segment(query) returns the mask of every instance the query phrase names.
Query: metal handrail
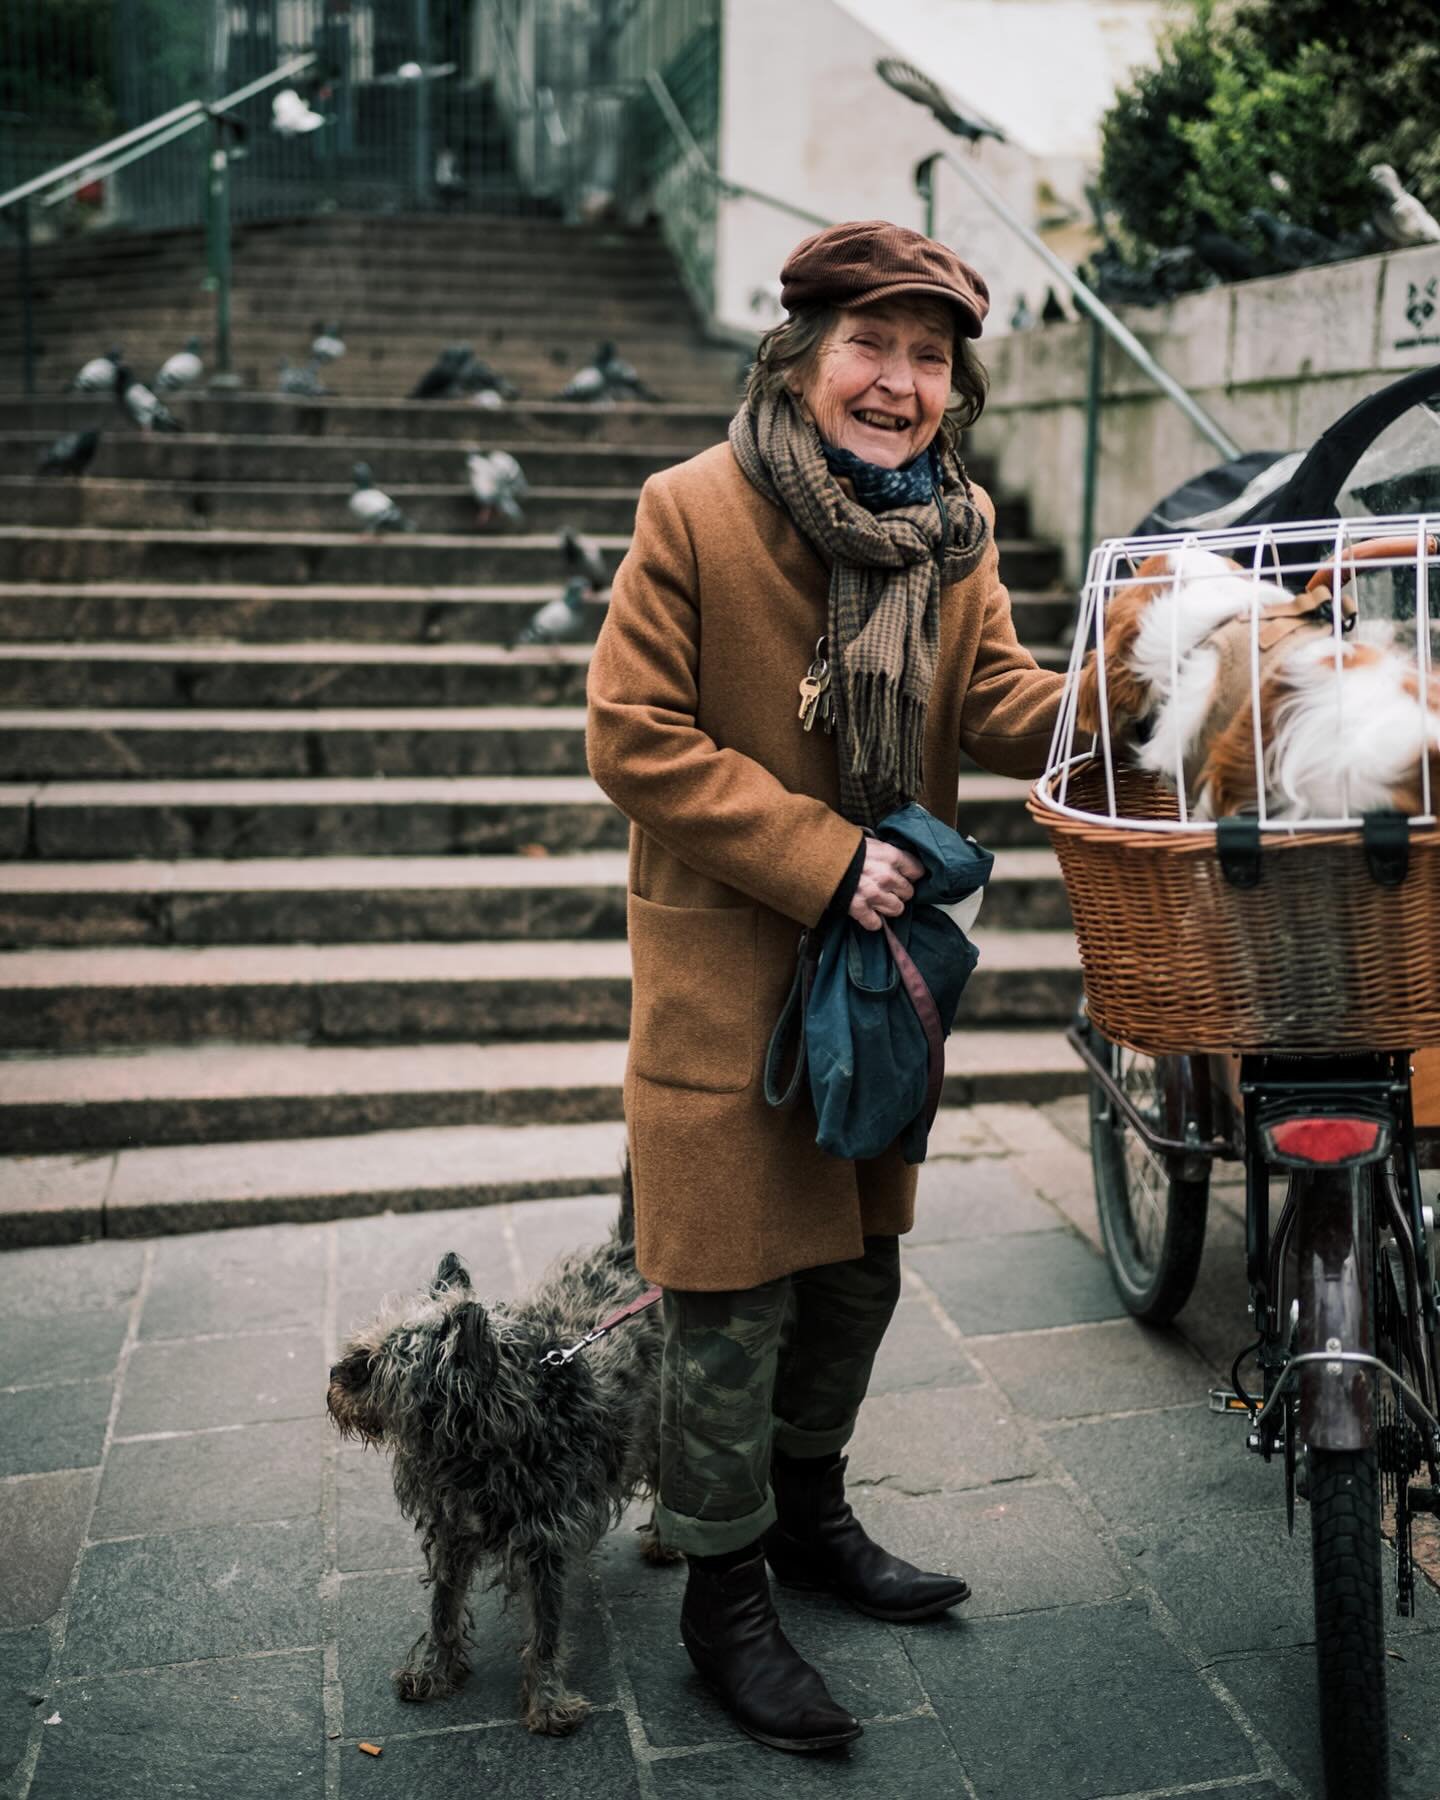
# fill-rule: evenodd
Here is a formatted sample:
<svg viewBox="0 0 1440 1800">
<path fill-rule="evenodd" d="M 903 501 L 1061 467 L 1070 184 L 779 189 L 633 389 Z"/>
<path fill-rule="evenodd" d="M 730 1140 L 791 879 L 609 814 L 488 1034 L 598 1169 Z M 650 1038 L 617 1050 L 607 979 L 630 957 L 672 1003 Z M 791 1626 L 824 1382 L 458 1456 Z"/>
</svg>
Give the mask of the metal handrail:
<svg viewBox="0 0 1440 1800">
<path fill-rule="evenodd" d="M 1056 255 L 983 178 L 967 167 L 950 151 L 941 151 L 936 156 L 964 180 L 980 199 L 1045 262 L 1050 271 L 1067 286 L 1079 307 L 1181 408 L 1194 425 L 1228 460 L 1242 455 L 1240 447 L 1173 376 L 1168 373 L 1074 270 Z"/>
<path fill-rule="evenodd" d="M 662 76 L 654 69 L 647 71 L 644 79 L 665 121 L 681 148 L 683 157 L 695 170 L 712 183 L 723 197 L 753 199 L 821 228 L 830 226 L 834 221 L 788 201 L 723 176 L 713 165 L 694 137 Z"/>
<path fill-rule="evenodd" d="M 216 135 L 210 155 L 207 194 L 208 281 L 216 296 L 216 382 L 230 384 L 230 273 L 229 151 L 222 135 L 235 107 L 306 70 L 318 60 L 313 51 L 292 58 L 212 103 L 193 99 L 32 178 L 0 196 L 0 213 L 18 207 L 23 384 L 26 395 L 35 394 L 35 365 L 31 260 L 30 199 L 46 193 L 45 206 L 56 205 L 82 187 L 114 172 L 183 137 L 209 121 Z"/>
</svg>

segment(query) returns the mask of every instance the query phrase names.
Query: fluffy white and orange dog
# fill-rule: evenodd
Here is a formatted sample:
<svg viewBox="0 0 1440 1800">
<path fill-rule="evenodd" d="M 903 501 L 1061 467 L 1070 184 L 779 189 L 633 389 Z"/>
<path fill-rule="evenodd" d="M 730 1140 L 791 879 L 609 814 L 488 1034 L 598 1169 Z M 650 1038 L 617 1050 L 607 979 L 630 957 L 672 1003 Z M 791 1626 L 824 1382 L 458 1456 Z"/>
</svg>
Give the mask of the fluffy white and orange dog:
<svg viewBox="0 0 1440 1800">
<path fill-rule="evenodd" d="M 1421 744 L 1434 762 L 1440 741 L 1440 687 L 1431 684 L 1426 712 L 1415 658 L 1394 646 L 1389 626 L 1370 627 L 1336 645 L 1332 591 L 1349 579 L 1358 559 L 1414 554 L 1414 542 L 1383 540 L 1351 548 L 1341 569 L 1325 566 L 1299 596 L 1257 577 L 1229 559 L 1193 547 L 1147 557 L 1104 609 L 1105 706 L 1112 736 L 1134 764 L 1174 784 L 1181 771 L 1191 816 L 1213 818 L 1257 809 L 1255 698 L 1258 702 L 1267 813 L 1274 818 L 1339 818 L 1391 806 L 1411 814 L 1422 810 Z M 1098 658 L 1091 656 L 1082 672 L 1076 720 L 1082 730 L 1099 731 L 1101 703 Z M 1342 615 L 1348 632 L 1357 610 L 1353 596 L 1342 593 Z M 1253 659 L 1258 636 L 1258 683 Z M 1258 629 L 1251 633 L 1258 598 Z"/>
</svg>

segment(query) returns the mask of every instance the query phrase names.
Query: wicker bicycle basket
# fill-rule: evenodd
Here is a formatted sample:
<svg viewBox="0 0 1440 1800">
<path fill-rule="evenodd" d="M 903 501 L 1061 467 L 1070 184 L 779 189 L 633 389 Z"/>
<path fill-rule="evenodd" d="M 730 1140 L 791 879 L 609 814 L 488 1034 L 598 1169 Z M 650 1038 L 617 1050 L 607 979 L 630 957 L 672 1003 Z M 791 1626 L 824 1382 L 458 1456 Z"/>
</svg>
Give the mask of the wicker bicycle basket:
<svg viewBox="0 0 1440 1800">
<path fill-rule="evenodd" d="M 1089 1015 L 1104 1036 L 1146 1054 L 1245 1051 L 1329 1052 L 1364 1049 L 1412 1050 L 1440 1044 L 1440 828 L 1432 814 L 1409 821 L 1408 870 L 1398 886 L 1383 886 L 1373 876 L 1359 819 L 1294 826 L 1273 820 L 1260 836 L 1259 882 L 1251 888 L 1233 885 L 1223 872 L 1214 824 L 1182 820 L 1174 784 L 1130 765 L 1117 747 L 1107 773 L 1108 743 L 1081 735 L 1063 707 L 1049 769 L 1030 795 L 1029 810 L 1048 833 L 1060 865 L 1077 935 Z M 1087 648 L 1102 645 L 1104 558 L 1095 553 L 1069 678 L 1073 689 Z"/>
</svg>

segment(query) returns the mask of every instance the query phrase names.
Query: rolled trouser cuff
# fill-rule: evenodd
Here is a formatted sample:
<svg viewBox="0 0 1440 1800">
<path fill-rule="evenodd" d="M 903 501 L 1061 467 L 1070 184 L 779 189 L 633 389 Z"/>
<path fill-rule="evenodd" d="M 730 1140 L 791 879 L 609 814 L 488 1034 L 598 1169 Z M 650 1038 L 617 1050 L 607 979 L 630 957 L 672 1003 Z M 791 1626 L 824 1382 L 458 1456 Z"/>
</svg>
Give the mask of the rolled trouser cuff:
<svg viewBox="0 0 1440 1800">
<path fill-rule="evenodd" d="M 855 1421 L 853 1417 L 842 1425 L 824 1429 L 806 1429 L 792 1425 L 777 1417 L 773 1421 L 772 1447 L 789 1456 L 800 1458 L 817 1458 L 832 1455 L 845 1448 L 854 1432 Z"/>
<path fill-rule="evenodd" d="M 768 1488 L 762 1505 L 747 1514 L 735 1519 L 705 1519 L 674 1512 L 657 1499 L 655 1505 L 655 1522 L 661 1540 L 667 1548 L 678 1550 L 688 1555 L 718 1555 L 740 1549 L 760 1538 L 776 1520 L 776 1505 Z"/>
</svg>

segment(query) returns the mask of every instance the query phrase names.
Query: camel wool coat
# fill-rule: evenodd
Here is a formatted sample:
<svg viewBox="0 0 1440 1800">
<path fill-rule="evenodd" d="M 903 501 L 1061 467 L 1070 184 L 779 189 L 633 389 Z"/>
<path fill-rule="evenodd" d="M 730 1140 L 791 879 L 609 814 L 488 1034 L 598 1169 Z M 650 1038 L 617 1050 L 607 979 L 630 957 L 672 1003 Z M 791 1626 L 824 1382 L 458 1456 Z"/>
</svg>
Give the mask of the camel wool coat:
<svg viewBox="0 0 1440 1800">
<path fill-rule="evenodd" d="M 912 1225 L 916 1172 L 895 1150 L 857 1164 L 821 1152 L 808 1094 L 789 1112 L 767 1106 L 760 1079 L 766 1045 L 793 975 L 801 927 L 816 924 L 848 869 L 863 833 L 839 814 L 836 738 L 800 728 L 798 685 L 827 626 L 828 569 L 785 512 L 753 489 L 725 443 L 649 479 L 641 495 L 633 540 L 618 573 L 589 674 L 587 748 L 592 776 L 630 821 L 628 927 L 633 969 L 632 1014 L 624 1099 L 635 1199 L 638 1266 L 647 1280 L 672 1288 L 710 1291 L 749 1288 L 800 1269 L 861 1256 L 864 1235 L 904 1233 Z M 923 806 L 954 825 L 961 751 L 992 772 L 1031 777 L 1043 771 L 1062 678 L 1041 670 L 1016 638 L 993 539 L 994 506 L 977 487 L 993 537 L 976 571 L 941 592 L 939 661 L 927 716 Z"/>
</svg>

